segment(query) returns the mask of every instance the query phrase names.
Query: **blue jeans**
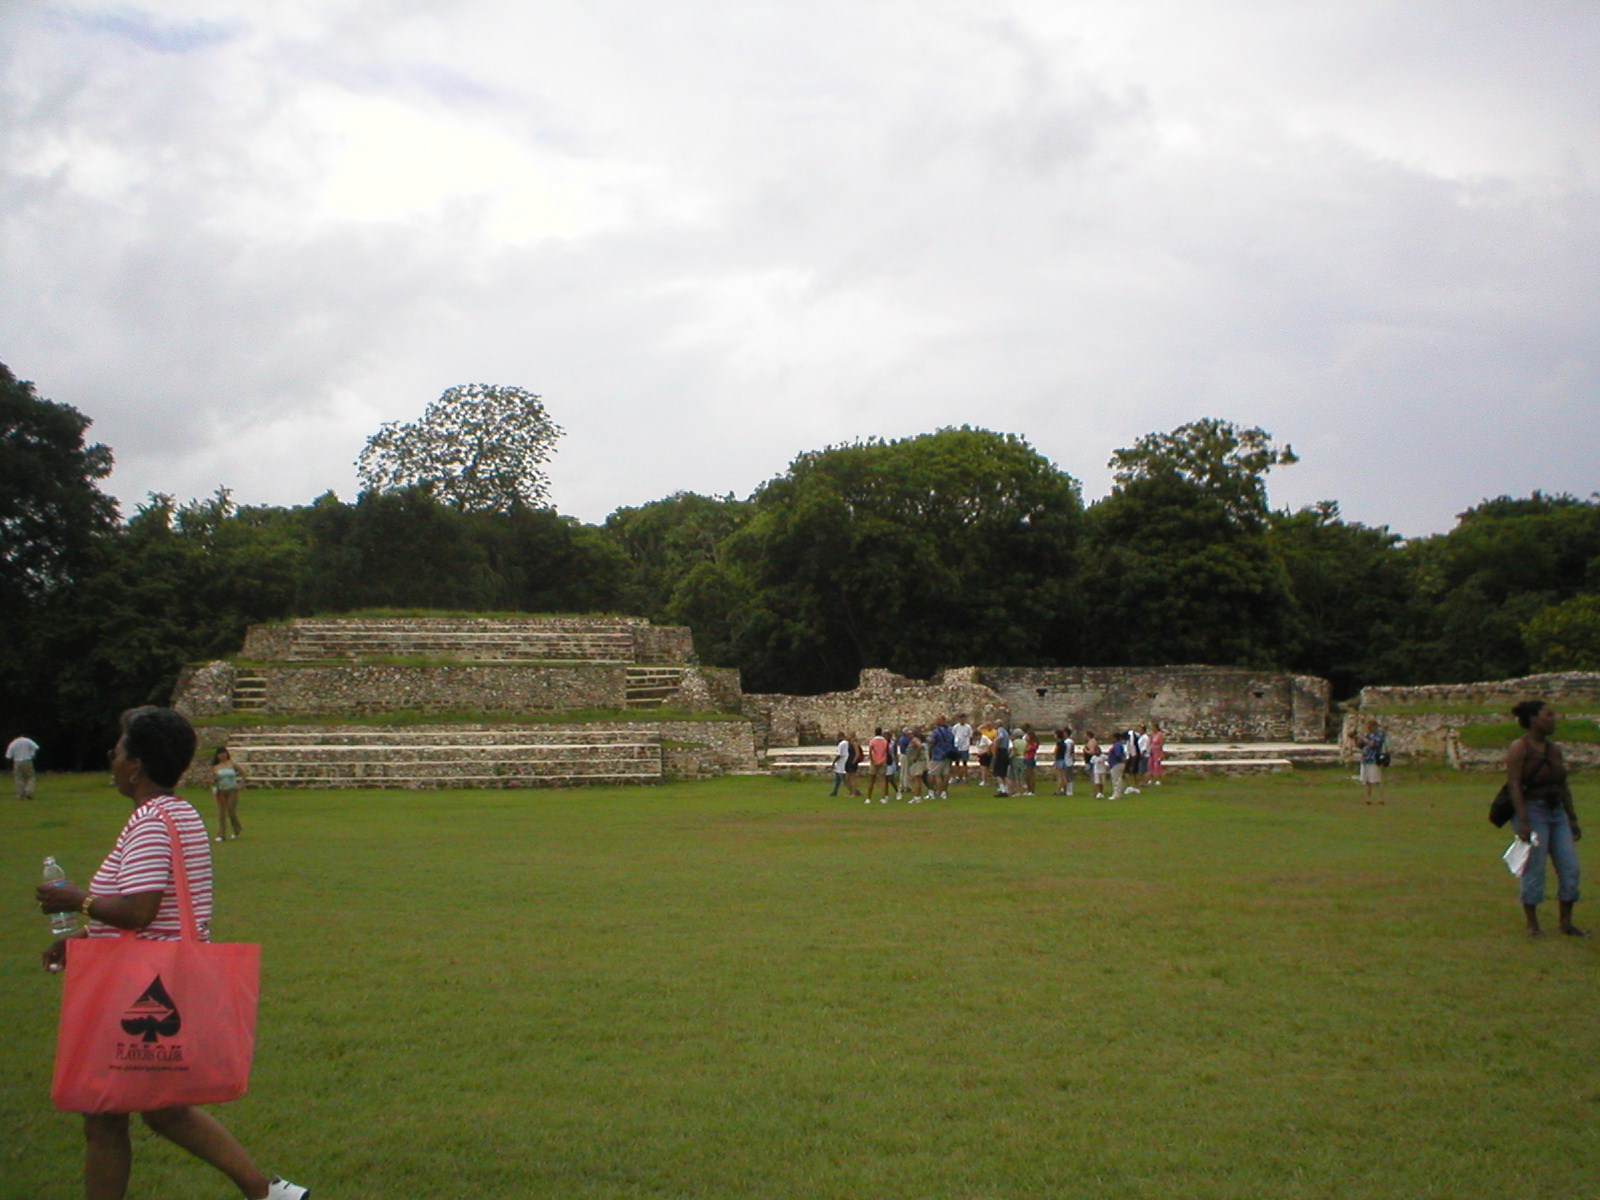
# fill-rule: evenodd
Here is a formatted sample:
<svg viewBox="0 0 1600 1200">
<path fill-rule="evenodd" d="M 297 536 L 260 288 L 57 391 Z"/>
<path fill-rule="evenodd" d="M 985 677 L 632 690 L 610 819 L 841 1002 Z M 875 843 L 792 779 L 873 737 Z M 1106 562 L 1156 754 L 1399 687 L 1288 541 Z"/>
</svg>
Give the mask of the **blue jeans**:
<svg viewBox="0 0 1600 1200">
<path fill-rule="evenodd" d="M 1521 902 L 1526 905 L 1536 905 L 1544 901 L 1546 857 L 1555 864 L 1558 883 L 1557 899 L 1566 902 L 1576 902 L 1579 898 L 1580 869 L 1572 832 L 1564 807 L 1536 800 L 1526 803 L 1526 812 L 1532 833 L 1537 835 L 1538 843 L 1533 846 L 1521 877 Z"/>
</svg>

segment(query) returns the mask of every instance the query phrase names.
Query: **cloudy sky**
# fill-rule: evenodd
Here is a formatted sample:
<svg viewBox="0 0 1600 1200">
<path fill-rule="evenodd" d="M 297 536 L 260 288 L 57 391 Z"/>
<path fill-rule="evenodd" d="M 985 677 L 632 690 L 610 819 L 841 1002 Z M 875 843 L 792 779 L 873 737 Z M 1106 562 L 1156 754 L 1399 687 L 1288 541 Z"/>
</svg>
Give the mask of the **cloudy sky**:
<svg viewBox="0 0 1600 1200">
<path fill-rule="evenodd" d="M 586 521 L 681 490 L 745 495 L 803 451 L 870 436 L 894 438 L 965 423 L 1022 435 L 1099 498 L 1113 449 L 1206 415 L 1264 427 L 1303 459 L 1272 476 L 1276 506 L 1337 499 L 1346 517 L 1413 536 L 1449 529 L 1456 513 L 1489 495 L 1600 489 L 1600 5 L 1591 0 L 306 0 L 0 1 L 0 362 L 90 417 L 119 462 L 108 488 L 129 508 L 152 490 L 199 497 L 225 484 L 245 503 L 303 504 L 328 489 L 353 499 L 355 456 L 382 421 L 410 419 L 454 383 L 515 384 L 540 393 L 566 434 L 550 467 L 555 506 Z"/>
</svg>

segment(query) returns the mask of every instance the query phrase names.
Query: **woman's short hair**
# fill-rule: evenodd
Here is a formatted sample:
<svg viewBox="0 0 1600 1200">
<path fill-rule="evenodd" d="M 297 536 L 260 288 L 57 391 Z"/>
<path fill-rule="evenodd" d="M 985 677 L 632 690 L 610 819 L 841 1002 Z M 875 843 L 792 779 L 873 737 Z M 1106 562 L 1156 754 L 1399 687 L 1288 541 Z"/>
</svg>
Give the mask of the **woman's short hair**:
<svg viewBox="0 0 1600 1200">
<path fill-rule="evenodd" d="M 1548 704 L 1542 700 L 1524 700 L 1513 707 L 1512 713 L 1522 728 L 1527 729 L 1531 728 L 1531 722 Z"/>
<path fill-rule="evenodd" d="M 124 711 L 120 719 L 125 758 L 138 760 L 146 776 L 159 787 L 174 787 L 190 765 L 196 749 L 197 737 L 192 725 L 183 715 L 169 708 L 145 706 Z"/>
</svg>

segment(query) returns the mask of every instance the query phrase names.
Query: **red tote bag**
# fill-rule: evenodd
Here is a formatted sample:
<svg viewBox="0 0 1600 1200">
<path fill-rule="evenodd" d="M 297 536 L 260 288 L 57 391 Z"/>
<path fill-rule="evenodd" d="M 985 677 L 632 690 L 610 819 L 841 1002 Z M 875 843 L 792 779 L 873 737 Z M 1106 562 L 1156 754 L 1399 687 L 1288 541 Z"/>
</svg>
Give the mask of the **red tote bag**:
<svg viewBox="0 0 1600 1200">
<path fill-rule="evenodd" d="M 254 944 L 212 943 L 199 940 L 180 840 L 173 819 L 163 813 L 170 837 L 183 936 L 177 942 L 140 939 L 128 930 L 116 938 L 69 939 L 51 1100 L 59 1110 L 85 1113 L 149 1111 L 172 1106 L 226 1102 L 245 1094 L 254 1046 L 260 947 Z"/>
</svg>

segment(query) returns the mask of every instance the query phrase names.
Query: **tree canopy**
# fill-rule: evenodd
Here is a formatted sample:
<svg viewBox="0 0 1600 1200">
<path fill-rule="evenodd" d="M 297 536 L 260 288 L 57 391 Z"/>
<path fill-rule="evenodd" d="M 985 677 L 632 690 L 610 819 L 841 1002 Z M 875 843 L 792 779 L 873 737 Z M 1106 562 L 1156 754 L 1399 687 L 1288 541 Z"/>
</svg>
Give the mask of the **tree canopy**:
<svg viewBox="0 0 1600 1200">
<path fill-rule="evenodd" d="M 680 610 L 712 626 L 714 651 L 742 667 L 757 689 L 813 691 L 852 686 L 863 666 L 886 666 L 905 674 L 926 675 L 944 666 L 981 661 L 1066 661 L 1077 617 L 1071 568 L 1081 514 L 1079 485 L 1017 436 L 964 427 L 895 441 L 867 441 L 804 454 L 752 496 L 750 518 L 722 544 L 716 561 L 690 574 L 679 596 Z"/>
<path fill-rule="evenodd" d="M 84 565 L 96 539 L 115 526 L 116 504 L 99 490 L 98 482 L 111 472 L 113 457 L 108 447 L 83 440 L 92 421 L 72 407 L 40 398 L 31 383 L 19 381 L 4 364 L 0 364 L 0 563 L 0 610 L 14 610 L 45 598 L 71 581 Z"/>
<path fill-rule="evenodd" d="M 369 439 L 355 465 L 364 490 L 390 493 L 419 487 L 438 500 L 460 510 L 509 512 L 517 508 L 543 506 L 548 500 L 548 482 L 543 468 L 563 430 L 550 419 L 539 396 L 519 387 L 473 384 L 451 387 L 427 407 L 419 421 L 408 423 L 387 422 Z"/>
<path fill-rule="evenodd" d="M 1263 523 L 1269 510 L 1264 479 L 1271 467 L 1298 462 L 1290 446 L 1276 447 L 1268 433 L 1260 428 L 1240 429 L 1229 422 L 1207 417 L 1165 433 L 1153 433 L 1137 439 L 1133 447 L 1114 451 L 1109 464 L 1116 484 L 1124 488 L 1144 480 L 1173 479 L 1186 484 L 1220 508 L 1235 523 L 1255 528 Z"/>
</svg>

